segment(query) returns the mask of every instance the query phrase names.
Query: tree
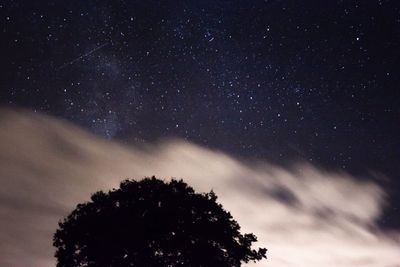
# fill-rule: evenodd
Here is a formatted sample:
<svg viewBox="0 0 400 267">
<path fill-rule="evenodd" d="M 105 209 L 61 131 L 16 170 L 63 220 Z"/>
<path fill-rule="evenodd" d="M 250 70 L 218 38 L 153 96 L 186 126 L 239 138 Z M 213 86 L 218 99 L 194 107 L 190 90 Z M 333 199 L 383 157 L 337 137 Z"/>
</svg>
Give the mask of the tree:
<svg viewBox="0 0 400 267">
<path fill-rule="evenodd" d="M 200 194 L 196 192 L 183 181 L 173 180 L 167 183 L 154 177 L 139 181 L 129 180 L 122 181 L 119 189 L 114 189 L 106 193 L 99 191 L 91 196 L 91 201 L 78 205 L 69 216 L 59 223 L 59 228 L 54 235 L 53 243 L 56 248 L 57 267 L 75 267 L 79 266 L 98 267 L 108 267 L 137 266 L 141 267 L 176 266 L 203 266 L 207 267 L 216 266 L 241 266 L 241 262 L 258 261 L 266 257 L 266 249 L 262 248 L 255 250 L 250 247 L 257 239 L 253 234 L 241 234 L 239 225 L 223 207 L 216 202 L 217 197 L 213 192 Z"/>
</svg>

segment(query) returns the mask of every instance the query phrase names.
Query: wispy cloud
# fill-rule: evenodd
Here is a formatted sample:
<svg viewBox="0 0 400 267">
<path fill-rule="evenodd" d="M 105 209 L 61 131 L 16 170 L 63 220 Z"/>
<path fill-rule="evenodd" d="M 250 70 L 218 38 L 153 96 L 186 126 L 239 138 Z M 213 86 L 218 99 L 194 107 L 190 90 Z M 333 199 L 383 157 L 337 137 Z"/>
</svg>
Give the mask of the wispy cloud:
<svg viewBox="0 0 400 267">
<path fill-rule="evenodd" d="M 56 228 L 58 220 L 69 213 L 77 203 L 87 200 L 95 190 L 117 187 L 121 180 L 127 178 L 138 178 L 154 175 L 168 179 L 172 177 L 182 178 L 199 191 L 208 191 L 213 189 L 226 209 L 231 211 L 246 232 L 253 232 L 260 238 L 258 245 L 268 247 L 268 260 L 256 266 L 353 267 L 392 267 L 399 266 L 400 245 L 398 232 L 385 233 L 375 226 L 385 200 L 385 193 L 377 184 L 358 180 L 343 172 L 326 172 L 306 163 L 299 163 L 287 169 L 264 162 L 245 163 L 223 153 L 178 140 L 172 140 L 139 148 L 125 146 L 95 137 L 72 125 L 46 116 L 2 109 L 0 113 L 0 266 L 54 266 L 52 235 Z"/>
</svg>

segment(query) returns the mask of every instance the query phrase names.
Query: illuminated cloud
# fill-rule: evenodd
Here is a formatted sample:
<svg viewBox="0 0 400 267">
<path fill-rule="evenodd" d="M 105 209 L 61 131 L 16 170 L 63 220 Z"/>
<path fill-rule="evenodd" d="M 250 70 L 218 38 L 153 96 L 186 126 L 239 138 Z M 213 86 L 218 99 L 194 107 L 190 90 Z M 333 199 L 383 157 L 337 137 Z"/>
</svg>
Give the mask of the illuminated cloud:
<svg viewBox="0 0 400 267">
<path fill-rule="evenodd" d="M 52 235 L 56 228 L 58 220 L 69 213 L 77 203 L 87 200 L 95 190 L 117 187 L 121 180 L 127 178 L 140 178 L 153 175 L 165 178 L 175 177 L 183 179 L 200 191 L 214 190 L 225 208 L 230 211 L 246 232 L 253 232 L 260 238 L 258 245 L 268 247 L 268 260 L 256 266 L 353 267 L 392 267 L 399 266 L 400 245 L 398 232 L 383 232 L 377 228 L 375 223 L 381 212 L 385 199 L 385 192 L 375 184 L 358 180 L 343 172 L 326 172 L 307 164 L 301 163 L 291 166 L 290 170 L 264 162 L 245 163 L 223 153 L 178 140 L 172 140 L 139 148 L 125 146 L 98 138 L 70 124 L 46 116 L 2 109 L 0 113 L 0 241 L 0 266 L 54 266 Z"/>
</svg>

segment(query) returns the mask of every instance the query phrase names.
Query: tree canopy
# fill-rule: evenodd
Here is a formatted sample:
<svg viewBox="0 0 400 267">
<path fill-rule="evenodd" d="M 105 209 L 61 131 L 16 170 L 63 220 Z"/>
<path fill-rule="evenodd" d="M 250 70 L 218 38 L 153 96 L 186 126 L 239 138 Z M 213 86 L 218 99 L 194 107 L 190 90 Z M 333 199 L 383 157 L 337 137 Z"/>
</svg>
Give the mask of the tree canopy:
<svg viewBox="0 0 400 267">
<path fill-rule="evenodd" d="M 121 182 L 119 189 L 114 189 L 106 193 L 101 191 L 94 193 L 91 197 L 91 201 L 78 205 L 69 216 L 59 223 L 59 228 L 54 235 L 53 243 L 56 248 L 57 267 L 94 266 L 98 267 L 147 266 L 155 267 L 162 266 L 202 266 L 206 267 L 215 266 L 241 266 L 242 262 L 259 261 L 266 257 L 266 249 L 262 248 L 256 250 L 251 247 L 253 242 L 257 240 L 254 234 L 241 234 L 239 225 L 217 200 L 215 193 L 197 193 L 182 180 L 173 180 L 166 182 L 153 177 L 138 181 L 128 180 Z"/>
</svg>

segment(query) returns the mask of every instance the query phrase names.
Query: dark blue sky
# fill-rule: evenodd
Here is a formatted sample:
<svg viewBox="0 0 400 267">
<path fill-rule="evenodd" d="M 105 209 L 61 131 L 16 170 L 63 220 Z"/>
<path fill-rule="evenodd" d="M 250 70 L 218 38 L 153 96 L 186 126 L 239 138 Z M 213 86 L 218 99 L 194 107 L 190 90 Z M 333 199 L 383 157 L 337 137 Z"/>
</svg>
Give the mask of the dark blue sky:
<svg viewBox="0 0 400 267">
<path fill-rule="evenodd" d="M 2 104 L 28 108 L 67 119 L 82 126 L 99 135 L 128 142 L 148 142 L 167 137 L 180 137 L 245 158 L 267 159 L 284 165 L 300 158 L 322 167 L 365 175 L 371 170 L 382 172 L 390 178 L 389 186 L 393 199 L 388 214 L 382 223 L 388 226 L 400 226 L 396 202 L 400 201 L 400 138 L 400 95 L 398 86 L 400 82 L 400 2 L 372 0 L 356 1 L 162 1 L 123 1 L 119 0 L 75 1 L 16 1 L 9 0 L 0 4 L 1 36 L 1 59 L 0 100 Z"/>
</svg>

